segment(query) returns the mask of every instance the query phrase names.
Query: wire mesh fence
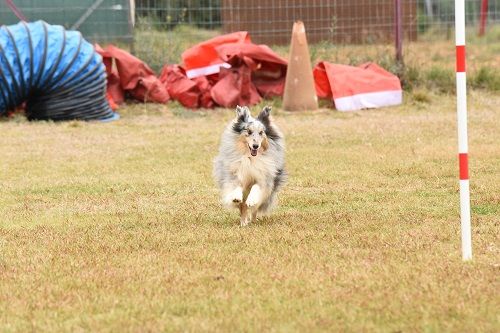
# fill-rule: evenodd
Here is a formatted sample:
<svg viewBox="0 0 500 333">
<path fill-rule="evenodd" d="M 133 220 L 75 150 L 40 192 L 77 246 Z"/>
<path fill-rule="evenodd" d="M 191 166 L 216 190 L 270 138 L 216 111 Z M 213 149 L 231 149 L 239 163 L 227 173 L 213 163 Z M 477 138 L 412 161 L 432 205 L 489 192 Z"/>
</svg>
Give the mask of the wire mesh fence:
<svg viewBox="0 0 500 333">
<path fill-rule="evenodd" d="M 133 42 L 133 8 L 135 5 L 134 1 L 128 0 L 123 0 L 119 1 L 115 0 L 0 0 L 0 25 L 7 24 L 14 24 L 21 20 L 32 21 L 43 20 L 51 24 L 63 25 L 66 29 L 79 30 L 89 41 L 102 43 L 111 42 L 116 42 L 129 44 Z"/>
<path fill-rule="evenodd" d="M 192 28 L 177 32 L 187 37 L 193 32 L 193 28 L 221 33 L 243 30 L 249 31 L 256 42 L 272 44 L 286 44 L 290 36 L 290 30 L 294 20 L 301 20 L 305 22 L 309 39 L 313 42 L 320 41 L 331 41 L 337 43 L 369 43 L 392 40 L 394 33 L 394 14 L 395 0 L 0 0 L 0 23 L 5 24 L 15 23 L 18 19 L 9 3 L 17 6 L 27 19 L 31 21 L 42 19 L 71 28 L 77 25 L 88 37 L 98 41 L 106 41 L 123 39 L 131 41 L 135 31 L 140 30 L 172 31 L 184 27 Z M 401 0 L 404 37 L 413 40 L 431 29 L 448 29 L 454 23 L 454 0 Z M 470 26 L 479 25 L 481 14 L 481 7 L 486 4 L 486 22 L 490 25 L 500 23 L 500 0 L 466 0 L 466 23 Z"/>
<path fill-rule="evenodd" d="M 253 42 L 271 45 L 275 49 L 281 45 L 285 46 L 289 43 L 292 25 L 295 20 L 304 20 L 309 42 L 339 46 L 350 45 L 393 45 L 395 36 L 395 0 L 205 0 L 135 0 L 135 41 L 138 54 L 149 59 L 154 68 L 165 62 L 177 62 L 183 50 L 195 43 L 220 34 L 238 31 L 249 31 Z M 426 38 L 427 35 L 444 39 L 452 39 L 454 23 L 454 0 L 401 0 L 401 9 L 402 35 L 405 43 Z M 481 15 L 481 6 L 486 0 L 466 0 L 466 22 L 472 32 L 478 29 Z M 500 23 L 500 0 L 488 0 L 487 5 L 487 23 L 489 27 Z M 157 53 L 158 48 L 166 52 Z"/>
<path fill-rule="evenodd" d="M 308 36 L 312 41 L 328 40 L 343 43 L 361 42 L 367 43 L 386 40 L 392 37 L 394 29 L 394 0 L 339 0 L 333 1 L 321 0 L 188 0 L 136 0 L 137 28 L 152 27 L 161 30 L 170 30 L 181 25 L 187 25 L 199 28 L 227 32 L 242 30 L 250 31 L 256 41 L 274 44 L 288 42 L 291 26 L 295 20 L 303 20 L 306 24 Z M 454 23 L 454 0 L 402 0 L 402 17 L 405 38 L 415 39 L 419 33 L 423 33 L 432 28 L 447 28 Z M 479 24 L 481 6 L 484 0 L 466 0 L 466 23 L 470 25 Z M 500 0 L 488 0 L 487 5 L 487 17 L 490 25 L 500 22 Z"/>
<path fill-rule="evenodd" d="M 382 0 L 374 1 L 366 0 L 354 1 L 344 0 L 332 1 L 320 0 L 304 1 L 256 0 L 182 1 L 186 6 L 181 8 L 162 6 L 172 1 L 137 1 L 137 15 L 139 19 L 139 29 L 145 21 L 150 25 L 160 29 L 172 29 L 179 25 L 190 25 L 205 29 L 216 29 L 222 32 L 228 32 L 244 30 L 250 32 L 252 37 L 256 42 L 270 44 L 285 44 L 289 42 L 291 26 L 295 20 L 303 20 L 306 26 L 309 40 L 315 42 L 328 40 L 342 43 L 359 42 L 370 42 L 390 39 L 393 30 L 394 14 L 394 0 Z M 417 10 L 416 1 L 404 1 L 405 14 L 403 21 L 408 36 L 415 38 Z"/>
<path fill-rule="evenodd" d="M 253 42 L 267 44 L 274 47 L 285 46 L 289 43 L 292 24 L 296 20 L 304 21 L 309 42 L 339 46 L 348 45 L 390 45 L 394 43 L 395 33 L 395 0 L 0 0 L 0 24 L 12 24 L 18 20 L 9 3 L 14 4 L 31 21 L 43 19 L 51 23 L 64 25 L 68 29 L 76 27 L 91 41 L 103 43 L 112 42 L 128 47 L 157 70 L 162 64 L 179 62 L 181 52 L 193 44 L 224 33 L 243 30 L 249 31 Z M 401 0 L 401 18 L 404 43 L 420 40 L 431 34 L 440 38 L 453 38 L 454 0 Z M 485 9 L 483 18 L 487 24 L 487 31 L 500 22 L 500 0 L 466 0 L 466 21 L 470 31 L 477 33 L 481 19 L 481 8 Z"/>
</svg>

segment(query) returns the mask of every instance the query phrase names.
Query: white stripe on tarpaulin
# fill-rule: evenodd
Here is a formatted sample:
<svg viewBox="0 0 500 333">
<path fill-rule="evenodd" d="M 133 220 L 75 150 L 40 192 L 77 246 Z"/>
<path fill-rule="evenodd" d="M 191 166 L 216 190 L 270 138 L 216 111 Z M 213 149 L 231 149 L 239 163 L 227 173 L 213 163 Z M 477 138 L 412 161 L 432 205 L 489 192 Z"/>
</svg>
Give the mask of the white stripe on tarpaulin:
<svg viewBox="0 0 500 333">
<path fill-rule="evenodd" d="M 455 28 L 456 46 L 461 46 L 456 48 L 456 57 L 457 65 L 461 64 L 463 72 L 458 68 L 456 74 L 457 114 L 458 150 L 459 154 L 467 154 L 468 150 L 467 133 L 467 107 L 465 61 L 464 57 L 465 53 L 465 7 L 464 0 L 455 0 Z M 463 261 L 472 259 L 471 221 L 470 208 L 470 192 L 468 179 L 460 179 L 460 210 L 461 230 L 462 252 L 462 257 Z M 459 174 L 468 176 L 467 163 L 459 163 Z M 459 52 L 460 49 L 464 49 L 461 55 Z"/>
<path fill-rule="evenodd" d="M 338 98 L 334 98 L 335 108 L 340 111 L 353 111 L 368 108 L 376 108 L 380 107 L 398 105 L 402 103 L 402 90 L 395 90 L 393 91 L 385 91 L 368 93 L 364 93 Z"/>
<path fill-rule="evenodd" d="M 203 76 L 219 73 L 220 71 L 220 67 L 229 68 L 231 68 L 231 65 L 227 63 L 220 63 L 222 64 L 217 64 L 204 67 L 197 68 L 188 70 L 186 70 L 186 76 L 190 79 L 198 77 Z"/>
</svg>

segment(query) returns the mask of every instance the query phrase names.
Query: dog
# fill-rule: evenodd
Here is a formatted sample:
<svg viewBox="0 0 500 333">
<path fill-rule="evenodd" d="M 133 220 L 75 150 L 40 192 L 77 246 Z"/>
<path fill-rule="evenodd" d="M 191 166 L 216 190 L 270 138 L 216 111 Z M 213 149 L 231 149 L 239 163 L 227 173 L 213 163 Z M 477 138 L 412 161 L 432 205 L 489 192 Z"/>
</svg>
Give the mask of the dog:
<svg viewBox="0 0 500 333">
<path fill-rule="evenodd" d="M 236 106 L 236 119 L 229 123 L 223 132 L 218 154 L 214 160 L 214 167 L 213 171 L 214 177 L 221 191 L 221 197 L 223 205 L 228 208 L 239 208 L 241 227 L 255 221 L 258 215 L 268 215 L 276 204 L 278 191 L 282 188 L 288 178 L 285 169 L 285 145 L 284 136 L 270 117 L 271 107 L 265 106 L 256 118 L 253 118 L 248 107 Z"/>
</svg>

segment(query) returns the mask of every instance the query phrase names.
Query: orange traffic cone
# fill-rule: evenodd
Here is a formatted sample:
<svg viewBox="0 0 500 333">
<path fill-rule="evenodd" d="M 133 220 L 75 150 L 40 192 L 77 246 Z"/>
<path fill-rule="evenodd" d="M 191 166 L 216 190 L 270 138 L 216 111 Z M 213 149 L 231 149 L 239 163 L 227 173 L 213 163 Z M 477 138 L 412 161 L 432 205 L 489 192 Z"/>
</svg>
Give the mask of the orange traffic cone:
<svg viewBox="0 0 500 333">
<path fill-rule="evenodd" d="M 318 100 L 316 94 L 311 63 L 310 58 L 304 25 L 302 21 L 296 21 L 293 26 L 288 66 L 287 70 L 284 93 L 283 104 L 283 109 L 290 111 L 311 110 L 316 110 L 318 107 Z"/>
</svg>

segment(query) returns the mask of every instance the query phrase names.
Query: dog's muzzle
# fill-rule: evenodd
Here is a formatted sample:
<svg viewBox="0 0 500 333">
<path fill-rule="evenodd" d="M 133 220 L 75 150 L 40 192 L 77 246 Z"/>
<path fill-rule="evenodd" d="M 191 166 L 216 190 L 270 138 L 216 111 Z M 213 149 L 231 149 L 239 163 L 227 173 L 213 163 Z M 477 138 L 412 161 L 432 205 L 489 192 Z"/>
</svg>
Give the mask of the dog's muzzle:
<svg viewBox="0 0 500 333">
<path fill-rule="evenodd" d="M 252 156 L 257 156 L 259 145 L 255 145 L 255 143 L 252 147 L 248 147 L 250 148 L 250 152 Z"/>
</svg>

